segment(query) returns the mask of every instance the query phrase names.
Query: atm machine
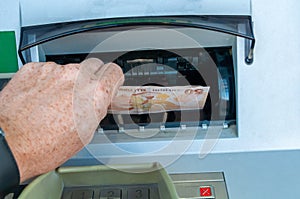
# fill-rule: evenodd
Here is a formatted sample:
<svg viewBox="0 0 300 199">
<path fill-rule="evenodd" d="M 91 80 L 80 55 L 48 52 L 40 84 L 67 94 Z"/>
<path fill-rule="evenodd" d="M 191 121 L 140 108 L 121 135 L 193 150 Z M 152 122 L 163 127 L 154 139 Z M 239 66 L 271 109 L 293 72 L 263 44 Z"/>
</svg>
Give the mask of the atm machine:
<svg viewBox="0 0 300 199">
<path fill-rule="evenodd" d="M 123 70 L 125 77 L 124 86 L 167 88 L 190 86 L 198 86 L 209 87 L 209 92 L 203 107 L 195 109 L 162 110 L 158 112 L 136 113 L 129 112 L 121 113 L 109 112 L 99 125 L 92 142 L 57 170 L 41 176 L 25 187 L 19 198 L 44 198 L 157 199 L 214 199 L 297 198 L 300 194 L 297 189 L 300 185 L 299 178 L 300 137 L 298 132 L 300 116 L 299 64 L 295 54 L 300 53 L 299 24 L 298 1 L 292 0 L 276 5 L 272 1 L 246 0 L 218 0 L 175 1 L 161 2 L 157 0 L 149 1 L 123 1 L 119 0 L 107 1 L 57 1 L 14 0 L 0 3 L 0 14 L 8 20 L 0 19 L 0 36 L 6 41 L 11 41 L 10 61 L 5 69 L 1 65 L 1 86 L 5 85 L 19 66 L 31 62 L 53 61 L 59 64 L 78 63 L 87 58 L 96 57 L 104 61 L 117 63 Z"/>
</svg>

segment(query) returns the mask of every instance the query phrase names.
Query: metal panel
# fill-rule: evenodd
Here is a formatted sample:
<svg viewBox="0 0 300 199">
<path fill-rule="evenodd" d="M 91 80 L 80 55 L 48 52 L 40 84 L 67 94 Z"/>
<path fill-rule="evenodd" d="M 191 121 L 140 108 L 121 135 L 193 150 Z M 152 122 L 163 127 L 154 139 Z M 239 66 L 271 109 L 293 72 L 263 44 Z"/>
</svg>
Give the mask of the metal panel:
<svg viewBox="0 0 300 199">
<path fill-rule="evenodd" d="M 133 0 L 125 1 L 121 0 L 107 1 L 89 0 L 91 1 L 81 0 L 74 1 L 72 0 L 67 0 L 63 1 L 59 0 L 44 1 L 28 0 L 21 0 L 21 10 L 22 26 L 28 26 L 52 23 L 93 19 L 119 17 L 142 16 L 176 15 L 250 15 L 251 11 L 251 0 L 222 0 L 221 4 L 219 0 L 196 0 L 192 1 L 188 0 L 174 0 L 162 1 L 158 0 L 146 1 Z"/>
<path fill-rule="evenodd" d="M 194 173 L 192 174 L 174 174 L 170 176 L 176 188 L 177 193 L 179 197 L 179 198 L 186 199 L 200 199 L 204 198 L 209 199 L 228 199 L 228 195 L 227 193 L 226 186 L 223 174 L 221 173 Z"/>
</svg>

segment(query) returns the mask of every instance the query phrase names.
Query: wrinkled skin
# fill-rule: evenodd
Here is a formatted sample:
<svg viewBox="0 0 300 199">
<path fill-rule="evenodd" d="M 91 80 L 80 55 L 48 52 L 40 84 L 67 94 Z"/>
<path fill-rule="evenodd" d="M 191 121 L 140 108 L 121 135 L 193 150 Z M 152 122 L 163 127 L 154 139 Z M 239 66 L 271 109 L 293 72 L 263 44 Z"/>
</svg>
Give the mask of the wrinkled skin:
<svg viewBox="0 0 300 199">
<path fill-rule="evenodd" d="M 117 89 L 124 82 L 124 77 L 120 67 L 112 63 L 104 65 L 99 59 L 91 58 L 79 64 L 58 65 L 52 62 L 42 63 L 30 63 L 22 67 L 15 75 L 9 83 L 0 94 L 0 125 L 4 132 L 7 141 L 16 160 L 20 173 L 20 181 L 22 182 L 34 176 L 53 170 L 67 160 L 91 141 L 94 133 L 100 121 L 106 115 L 108 107 Z"/>
</svg>

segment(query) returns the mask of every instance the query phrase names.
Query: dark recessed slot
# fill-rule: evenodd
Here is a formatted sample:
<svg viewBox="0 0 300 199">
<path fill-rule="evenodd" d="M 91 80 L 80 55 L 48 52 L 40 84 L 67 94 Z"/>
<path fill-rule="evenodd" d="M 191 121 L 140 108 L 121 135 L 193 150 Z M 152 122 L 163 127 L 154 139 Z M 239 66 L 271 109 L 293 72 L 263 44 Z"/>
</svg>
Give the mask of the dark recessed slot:
<svg viewBox="0 0 300 199">
<path fill-rule="evenodd" d="M 61 64 L 78 63 L 89 57 L 97 57 L 101 59 L 105 62 L 114 62 L 121 66 L 125 75 L 125 81 L 124 85 L 137 86 L 153 85 L 154 86 L 180 86 L 193 85 L 210 86 L 210 91 L 205 105 L 202 110 L 192 110 L 170 111 L 166 113 L 147 114 L 117 115 L 108 114 L 100 124 L 103 129 L 119 129 L 119 126 L 128 127 L 145 126 L 145 127 L 165 125 L 167 127 L 179 126 L 181 124 L 196 124 L 200 122 L 207 121 L 236 120 L 235 84 L 232 51 L 232 47 L 212 47 L 210 48 L 197 48 L 181 49 L 163 50 L 159 49 L 134 51 L 128 52 L 101 53 L 87 54 L 53 55 L 46 55 L 47 61 L 53 61 Z"/>
</svg>

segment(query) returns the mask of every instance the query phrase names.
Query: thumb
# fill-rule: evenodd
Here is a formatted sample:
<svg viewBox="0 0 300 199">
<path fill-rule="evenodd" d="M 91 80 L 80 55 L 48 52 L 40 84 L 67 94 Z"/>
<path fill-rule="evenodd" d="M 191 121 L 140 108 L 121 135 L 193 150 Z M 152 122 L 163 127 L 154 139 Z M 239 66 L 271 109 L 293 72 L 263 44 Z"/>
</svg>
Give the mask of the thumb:
<svg viewBox="0 0 300 199">
<path fill-rule="evenodd" d="M 106 115 L 108 106 L 112 103 L 112 99 L 116 94 L 119 88 L 124 82 L 124 75 L 122 70 L 117 64 L 113 63 L 108 63 L 102 67 L 106 69 L 100 74 L 100 77 L 98 73 L 99 82 L 98 80 L 98 85 L 94 96 L 96 113 L 99 120 L 102 120 L 105 116 Z"/>
<path fill-rule="evenodd" d="M 96 92 L 99 79 L 98 72 L 101 71 L 105 71 L 104 63 L 100 60 L 95 58 L 91 58 L 84 61 L 80 64 L 78 72 L 74 83 L 73 94 L 72 100 L 73 100 L 72 106 L 73 112 L 73 119 L 75 128 L 78 135 L 84 145 L 88 144 L 93 136 L 93 132 L 94 133 L 99 123 L 95 109 L 94 101 L 93 97 L 95 92 Z"/>
</svg>

